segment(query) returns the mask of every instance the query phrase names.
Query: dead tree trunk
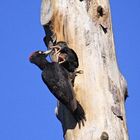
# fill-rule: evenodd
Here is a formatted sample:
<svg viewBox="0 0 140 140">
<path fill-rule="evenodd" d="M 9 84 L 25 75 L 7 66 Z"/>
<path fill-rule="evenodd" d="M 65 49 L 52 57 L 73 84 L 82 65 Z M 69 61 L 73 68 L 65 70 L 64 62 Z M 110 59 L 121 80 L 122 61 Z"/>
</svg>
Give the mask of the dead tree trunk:
<svg viewBox="0 0 140 140">
<path fill-rule="evenodd" d="M 51 22 L 51 27 L 52 31 L 56 34 L 58 41 L 64 41 L 68 43 L 69 47 L 74 49 L 78 56 L 80 64 L 79 69 L 84 71 L 84 73 L 76 77 L 75 82 L 74 88 L 76 95 L 77 99 L 83 107 L 86 113 L 87 120 L 84 127 L 80 128 L 75 124 L 71 115 L 63 105 L 59 103 L 58 107 L 57 118 L 61 121 L 64 132 L 64 136 L 65 140 L 128 140 L 128 135 L 126 123 L 124 102 L 127 95 L 127 85 L 125 80 L 119 70 L 116 59 L 113 36 L 111 18 L 109 3 L 109 0 L 54 0 L 42 0 L 41 17 L 41 23 L 43 26 Z"/>
</svg>

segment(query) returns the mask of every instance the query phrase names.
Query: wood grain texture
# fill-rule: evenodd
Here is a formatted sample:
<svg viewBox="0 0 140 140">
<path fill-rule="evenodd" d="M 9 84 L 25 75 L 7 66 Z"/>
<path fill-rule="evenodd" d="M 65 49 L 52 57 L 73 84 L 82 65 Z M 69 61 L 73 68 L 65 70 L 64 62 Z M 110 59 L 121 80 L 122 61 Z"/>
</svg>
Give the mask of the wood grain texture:
<svg viewBox="0 0 140 140">
<path fill-rule="evenodd" d="M 79 70 L 83 70 L 85 72 L 77 76 L 75 80 L 75 84 L 74 88 L 77 99 L 83 107 L 86 113 L 87 120 L 84 127 L 79 128 L 69 112 L 67 110 L 61 103 L 58 103 L 57 114 L 58 119 L 61 121 L 63 127 L 65 140 L 128 140 L 128 135 L 125 116 L 124 97 L 125 92 L 127 88 L 127 84 L 124 78 L 120 72 L 117 64 L 115 52 L 113 35 L 109 2 L 108 0 L 86 0 L 82 1 L 76 0 L 42 0 L 41 17 L 41 24 L 44 25 L 51 21 L 53 31 L 56 35 L 58 41 L 64 41 L 68 43 L 69 47 L 74 49 L 77 54 L 79 58 Z M 98 12 L 98 6 L 101 6 L 103 11 L 103 17 Z M 101 26 L 101 25 L 108 30 L 107 31 L 106 34 Z M 122 116 L 121 120 L 118 115 Z"/>
</svg>

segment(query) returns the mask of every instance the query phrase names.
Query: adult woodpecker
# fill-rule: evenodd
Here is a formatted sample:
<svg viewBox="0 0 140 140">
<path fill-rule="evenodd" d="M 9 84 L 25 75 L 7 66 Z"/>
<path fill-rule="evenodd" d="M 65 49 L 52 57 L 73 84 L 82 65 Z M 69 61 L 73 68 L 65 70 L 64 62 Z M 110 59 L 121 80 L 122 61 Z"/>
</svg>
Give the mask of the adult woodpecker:
<svg viewBox="0 0 140 140">
<path fill-rule="evenodd" d="M 48 62 L 46 59 L 47 56 L 51 53 L 53 49 L 46 51 L 37 51 L 31 54 L 30 59 L 29 57 L 30 62 L 38 66 L 42 71 L 42 79 L 47 86 L 48 88 L 51 92 L 62 104 L 66 106 L 66 107 L 72 114 L 75 119 L 78 123 L 79 125 L 82 121 L 82 125 L 85 119 L 86 121 L 85 114 L 85 113 L 82 107 L 77 100 L 76 100 L 74 91 L 72 85 L 72 84 L 69 77 L 69 73 L 63 66 L 56 62 Z"/>
</svg>

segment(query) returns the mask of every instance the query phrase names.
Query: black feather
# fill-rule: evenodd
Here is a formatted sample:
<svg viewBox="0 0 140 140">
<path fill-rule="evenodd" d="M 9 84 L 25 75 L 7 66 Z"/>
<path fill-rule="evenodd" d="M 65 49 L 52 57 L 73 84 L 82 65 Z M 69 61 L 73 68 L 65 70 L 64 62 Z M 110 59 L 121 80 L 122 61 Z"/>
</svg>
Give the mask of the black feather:
<svg viewBox="0 0 140 140">
<path fill-rule="evenodd" d="M 65 53 L 67 56 L 65 62 L 64 61 L 61 65 L 70 72 L 74 72 L 76 69 L 77 67 L 78 69 L 79 64 L 78 57 L 74 50 L 68 47 L 67 43 L 65 42 L 61 42 L 63 41 L 59 42 L 55 45 L 59 45 L 61 48 L 60 53 Z"/>
<path fill-rule="evenodd" d="M 63 66 L 58 63 L 54 62 L 51 63 L 46 60 L 46 56 L 42 53 L 43 54 L 39 54 L 38 51 L 34 53 L 33 53 L 30 58 L 30 62 L 31 62 L 37 65 L 42 71 L 42 79 L 48 88 L 51 92 L 62 104 L 66 106 L 69 111 L 73 114 L 73 116 L 77 122 L 79 122 L 83 120 L 85 120 L 85 113 L 82 107 L 77 100 L 76 101 L 75 95 L 70 78 L 69 73 Z"/>
</svg>

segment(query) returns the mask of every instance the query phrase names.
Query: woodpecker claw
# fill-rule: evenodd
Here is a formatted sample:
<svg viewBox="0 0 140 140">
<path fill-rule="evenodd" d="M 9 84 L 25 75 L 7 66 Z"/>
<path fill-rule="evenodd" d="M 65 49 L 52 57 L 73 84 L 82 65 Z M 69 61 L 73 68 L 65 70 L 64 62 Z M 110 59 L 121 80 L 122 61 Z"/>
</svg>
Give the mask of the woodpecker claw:
<svg viewBox="0 0 140 140">
<path fill-rule="evenodd" d="M 78 74 L 83 74 L 85 72 L 83 70 L 79 70 L 75 72 Z"/>
</svg>

